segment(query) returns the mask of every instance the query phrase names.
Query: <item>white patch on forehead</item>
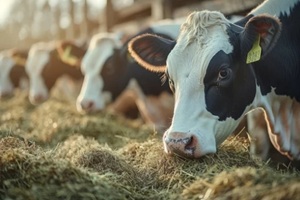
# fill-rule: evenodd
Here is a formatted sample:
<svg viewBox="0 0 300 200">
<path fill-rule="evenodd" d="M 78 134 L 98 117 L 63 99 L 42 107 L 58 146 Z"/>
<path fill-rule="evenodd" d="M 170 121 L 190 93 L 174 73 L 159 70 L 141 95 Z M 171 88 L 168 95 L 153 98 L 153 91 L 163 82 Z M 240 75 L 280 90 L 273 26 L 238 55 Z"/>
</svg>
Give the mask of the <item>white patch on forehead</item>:
<svg viewBox="0 0 300 200">
<path fill-rule="evenodd" d="M 50 57 L 50 53 L 54 48 L 54 44 L 52 43 L 35 43 L 30 49 L 27 61 L 25 67 L 25 68 L 30 80 L 30 88 L 29 95 L 30 99 L 32 99 L 36 96 L 43 96 L 44 98 L 48 98 L 48 90 L 45 84 L 41 73 L 43 69 L 47 62 L 49 62 Z"/>
<path fill-rule="evenodd" d="M 119 40 L 115 34 L 111 34 L 105 33 L 107 34 L 100 33 L 102 34 L 95 35 L 92 39 L 86 54 L 84 56 L 82 62 L 82 72 L 85 74 L 91 73 L 95 73 L 99 74 L 102 69 L 105 62 L 113 53 L 115 48 L 120 48 L 121 44 L 120 40 Z"/>
<path fill-rule="evenodd" d="M 257 15 L 267 13 L 279 17 L 281 14 L 289 16 L 292 8 L 296 5 L 295 4 L 299 2 L 299 0 L 267 0 L 249 13 L 250 14 Z"/>
<path fill-rule="evenodd" d="M 33 74 L 41 74 L 43 68 L 50 58 L 50 52 L 52 49 L 53 48 L 49 48 L 48 43 L 36 43 L 38 44 L 34 44 L 30 49 L 28 57 L 25 68 L 26 68 L 26 72 L 30 75 L 29 76 Z"/>
<path fill-rule="evenodd" d="M 229 37 L 226 31 L 229 21 L 219 12 L 202 11 L 200 12 L 195 12 L 191 14 L 181 28 L 181 32 L 176 45 L 169 55 L 167 61 L 167 65 L 169 73 L 172 74 L 173 71 L 177 71 L 175 76 L 183 77 L 187 75 L 187 73 L 194 73 L 198 76 L 198 80 L 201 80 L 202 84 L 209 62 L 215 54 L 221 50 L 228 54 L 233 51 L 233 47 L 229 41 Z"/>
</svg>

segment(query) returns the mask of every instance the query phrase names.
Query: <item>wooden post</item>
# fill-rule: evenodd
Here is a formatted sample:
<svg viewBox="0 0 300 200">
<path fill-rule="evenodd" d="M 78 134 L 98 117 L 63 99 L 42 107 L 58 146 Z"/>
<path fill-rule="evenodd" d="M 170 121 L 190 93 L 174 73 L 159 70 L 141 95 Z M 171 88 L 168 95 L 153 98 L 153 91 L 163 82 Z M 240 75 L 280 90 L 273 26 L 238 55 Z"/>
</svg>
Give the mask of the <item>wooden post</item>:
<svg viewBox="0 0 300 200">
<path fill-rule="evenodd" d="M 105 16 L 104 15 L 105 24 L 104 22 L 105 30 L 106 31 L 111 31 L 111 30 L 115 24 L 116 21 L 115 16 L 116 18 L 115 13 L 112 2 L 111 0 L 106 0 L 106 5 L 104 14 Z"/>
<path fill-rule="evenodd" d="M 159 20 L 167 18 L 172 18 L 172 11 L 173 7 L 172 4 L 172 0 L 154 0 L 152 4 L 151 13 L 153 20 Z"/>
<path fill-rule="evenodd" d="M 83 9 L 81 10 L 83 13 L 83 18 L 81 24 L 81 37 L 86 38 L 87 38 L 89 34 L 88 25 L 88 7 L 87 0 L 84 0 L 83 5 Z"/>
<path fill-rule="evenodd" d="M 156 21 L 159 20 L 163 19 L 164 17 L 163 0 L 154 0 L 152 4 L 151 11 L 151 15 L 152 19 Z"/>
<path fill-rule="evenodd" d="M 163 4 L 164 10 L 164 19 L 167 18 L 173 18 L 173 4 L 172 2 L 174 1 L 170 0 L 164 0 Z"/>
</svg>

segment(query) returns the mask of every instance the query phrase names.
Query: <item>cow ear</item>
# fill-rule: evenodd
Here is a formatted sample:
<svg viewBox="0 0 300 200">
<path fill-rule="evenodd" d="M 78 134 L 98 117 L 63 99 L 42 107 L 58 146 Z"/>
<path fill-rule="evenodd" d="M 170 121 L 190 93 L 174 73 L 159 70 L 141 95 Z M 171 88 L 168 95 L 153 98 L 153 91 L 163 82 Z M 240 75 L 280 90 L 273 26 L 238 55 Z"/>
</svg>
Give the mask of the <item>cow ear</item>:
<svg viewBox="0 0 300 200">
<path fill-rule="evenodd" d="M 267 15 L 259 15 L 251 18 L 247 23 L 244 30 L 241 34 L 241 49 L 242 55 L 246 57 L 247 64 L 258 61 L 270 52 L 275 45 L 280 35 L 281 29 L 281 24 L 278 18 Z"/>
<path fill-rule="evenodd" d="M 79 52 L 75 49 L 79 48 L 76 45 L 71 42 L 66 41 L 64 42 L 57 43 L 56 49 L 57 49 L 58 54 L 60 58 L 63 62 L 72 66 L 79 66 L 80 64 L 80 58 L 78 58 L 74 52 Z"/>
<path fill-rule="evenodd" d="M 173 48 L 175 46 L 176 42 L 171 40 L 160 37 L 155 35 L 148 34 L 144 34 L 134 38 L 130 41 L 128 45 L 128 49 L 131 55 L 140 65 L 149 70 L 155 72 L 164 72 L 166 67 L 166 61 L 169 54 Z"/>
</svg>

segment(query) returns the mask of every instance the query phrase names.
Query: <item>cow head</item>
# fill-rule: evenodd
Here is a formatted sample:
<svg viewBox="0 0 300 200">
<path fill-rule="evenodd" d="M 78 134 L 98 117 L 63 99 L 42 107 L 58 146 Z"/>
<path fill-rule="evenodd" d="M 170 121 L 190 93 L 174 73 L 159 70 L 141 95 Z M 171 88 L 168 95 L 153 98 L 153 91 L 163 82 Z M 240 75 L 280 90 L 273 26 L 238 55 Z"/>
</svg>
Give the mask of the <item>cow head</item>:
<svg viewBox="0 0 300 200">
<path fill-rule="evenodd" d="M 271 49 L 279 36 L 280 24 L 278 20 L 270 16 L 256 16 L 251 18 L 243 28 L 232 24 L 219 12 L 202 11 L 192 13 L 182 25 L 180 34 L 176 43 L 153 35 L 144 35 L 134 38 L 129 44 L 129 50 L 134 58 L 143 66 L 150 70 L 157 72 L 164 72 L 169 81 L 169 85 L 174 92 L 175 100 L 174 114 L 171 125 L 164 135 L 163 139 L 165 151 L 169 153 L 174 153 L 186 157 L 197 158 L 210 153 L 215 153 L 218 145 L 224 141 L 233 131 L 237 126 L 246 112 L 250 110 L 256 94 L 256 79 L 251 64 L 255 59 L 250 60 L 248 65 L 246 61 L 250 54 L 257 54 L 258 60 L 263 58 Z M 262 53 L 252 51 L 262 48 Z"/>
<path fill-rule="evenodd" d="M 35 105 L 43 102 L 48 99 L 49 93 L 55 84 L 57 79 L 66 74 L 73 75 L 74 70 L 76 74 L 74 76 L 81 76 L 79 68 L 80 64 L 80 56 L 83 57 L 84 53 L 84 49 L 82 53 L 80 49 L 73 43 L 58 43 L 50 42 L 48 43 L 40 43 L 34 44 L 31 48 L 29 52 L 29 56 L 26 65 L 26 70 L 28 74 L 30 81 L 30 85 L 29 98 L 31 103 Z M 79 53 L 78 58 L 74 53 L 75 51 L 78 55 Z M 78 69 L 73 69 L 77 67 Z"/>
<path fill-rule="evenodd" d="M 0 98 L 12 96 L 13 92 L 13 89 L 20 86 L 20 82 L 22 78 L 26 78 L 26 75 L 24 67 L 26 62 L 27 57 L 27 53 L 22 52 L 24 51 L 14 50 L 10 50 L 8 51 L 4 51 L 0 53 L 0 71 L 1 69 L 0 78 Z"/>
<path fill-rule="evenodd" d="M 101 111 L 110 100 L 114 97 L 119 85 L 114 82 L 121 78 L 122 70 L 122 65 L 119 61 L 121 42 L 119 38 L 115 35 L 105 33 L 103 34 L 99 34 L 94 36 L 91 41 L 88 49 L 82 61 L 81 66 L 81 70 L 84 75 L 84 79 L 80 94 L 77 99 L 77 110 L 80 112 L 94 112 Z"/>
</svg>

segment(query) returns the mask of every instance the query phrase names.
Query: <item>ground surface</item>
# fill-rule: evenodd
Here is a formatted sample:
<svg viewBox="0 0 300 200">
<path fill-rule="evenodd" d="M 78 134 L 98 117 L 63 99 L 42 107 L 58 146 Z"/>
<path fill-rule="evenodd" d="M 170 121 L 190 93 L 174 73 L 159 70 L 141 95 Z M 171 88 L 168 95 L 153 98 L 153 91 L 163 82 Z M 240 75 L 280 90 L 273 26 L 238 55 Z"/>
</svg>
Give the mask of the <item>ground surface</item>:
<svg viewBox="0 0 300 200">
<path fill-rule="evenodd" d="M 36 108 L 28 103 L 26 94 L 19 93 L 11 99 L 0 101 L 0 199 L 41 199 L 45 200 L 68 199 L 225 199 L 295 199 L 300 198 L 300 183 L 299 172 L 284 167 L 280 169 L 275 165 L 252 159 L 249 155 L 248 150 L 249 144 L 247 140 L 236 137 L 228 139 L 218 150 L 217 154 L 208 156 L 198 160 L 188 160 L 164 154 L 161 139 L 161 134 L 154 131 L 152 127 L 147 127 L 139 120 L 132 121 L 108 113 L 86 116 L 76 112 L 74 101 L 54 93 L 51 99 Z"/>
</svg>

